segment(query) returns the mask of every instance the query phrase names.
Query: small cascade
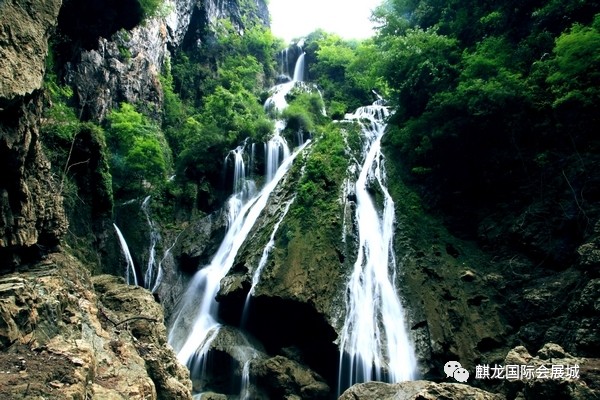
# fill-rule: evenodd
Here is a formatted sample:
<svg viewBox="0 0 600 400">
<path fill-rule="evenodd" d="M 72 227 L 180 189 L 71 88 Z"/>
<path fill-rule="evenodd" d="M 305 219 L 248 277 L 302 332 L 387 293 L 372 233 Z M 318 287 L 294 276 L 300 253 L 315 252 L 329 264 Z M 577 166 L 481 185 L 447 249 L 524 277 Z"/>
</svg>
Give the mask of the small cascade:
<svg viewBox="0 0 600 400">
<path fill-rule="evenodd" d="M 149 228 L 150 236 L 150 241 L 148 253 L 148 261 L 144 277 L 144 284 L 147 289 L 149 289 L 156 285 L 156 282 L 159 269 L 156 263 L 156 246 L 160 239 L 160 234 L 154 223 L 150 217 L 149 207 L 151 196 L 147 196 L 142 203 L 141 209 L 146 219 Z"/>
<path fill-rule="evenodd" d="M 353 384 L 373 380 L 380 380 L 391 382 L 410 380 L 414 376 L 416 365 L 414 353 L 406 331 L 404 313 L 395 285 L 396 262 L 393 253 L 394 215 L 394 204 L 385 184 L 385 172 L 380 142 L 385 130 L 384 121 L 388 114 L 388 109 L 380 104 L 360 108 L 353 114 L 346 115 L 346 120 L 359 121 L 366 141 L 363 151 L 364 159 L 358 178 L 355 183 L 356 207 L 355 216 L 359 238 L 357 258 L 347 286 L 346 317 L 340 341 L 340 357 L 339 388 L 340 392 Z M 383 196 L 383 211 L 379 213 L 368 189 L 372 184 Z"/>
<path fill-rule="evenodd" d="M 289 157 L 290 153 L 289 148 L 285 139 L 281 134 L 285 126 L 283 121 L 280 120 L 276 122 L 276 126 L 274 134 L 265 145 L 265 153 L 266 157 L 265 166 L 265 171 L 266 181 L 268 182 L 272 180 L 282 160 L 284 160 Z"/>
<path fill-rule="evenodd" d="M 164 271 L 162 266 L 165 261 L 169 258 L 173 257 L 171 253 L 172 249 L 174 248 L 181 233 L 175 238 L 175 240 L 172 245 L 165 250 L 161 259 L 158 264 L 157 271 L 157 275 L 153 286 L 148 285 L 149 289 L 151 286 L 151 292 L 154 293 L 157 291 L 161 283 L 163 277 Z"/>
<path fill-rule="evenodd" d="M 294 202 L 295 198 L 288 201 L 279 219 L 276 223 L 270 237 L 269 241 L 263 250 L 259 263 L 253 274 L 252 281 L 252 285 L 246 297 L 246 298 L 242 315 L 242 327 L 248 319 L 248 314 L 251 297 L 254 293 L 255 288 L 259 281 L 263 270 L 267 262 L 270 253 L 274 247 L 275 243 L 275 236 L 281 223 L 287 214 L 292 203 Z"/>
<path fill-rule="evenodd" d="M 305 52 L 302 52 L 300 56 L 298 57 L 294 70 L 293 81 L 298 82 L 304 81 L 305 69 Z"/>
<path fill-rule="evenodd" d="M 286 48 L 281 51 L 281 63 L 280 74 L 289 76 L 289 66 L 288 68 L 289 62 L 289 50 L 290 49 Z"/>
<path fill-rule="evenodd" d="M 242 374 L 241 386 L 240 395 L 240 400 L 250 400 L 250 366 L 251 360 L 247 360 L 243 365 Z"/>
<path fill-rule="evenodd" d="M 225 159 L 225 168 L 227 168 L 231 158 L 233 158 L 234 173 L 233 176 L 233 192 L 238 196 L 240 201 L 244 201 L 250 197 L 255 193 L 255 186 L 253 181 L 248 178 L 248 171 L 247 171 L 244 159 L 245 151 L 245 142 L 244 144 L 229 152 Z"/>
<path fill-rule="evenodd" d="M 299 148 L 282 162 L 272 180 L 267 183 L 259 193 L 246 201 L 242 201 L 239 192 L 230 197 L 235 201 L 229 201 L 229 207 L 240 207 L 235 212 L 229 211 L 229 227 L 219 248 L 209 265 L 199 270 L 194 276 L 182 299 L 181 307 L 169 334 L 169 343 L 176 350 L 179 361 L 189 366 L 192 373 L 202 373 L 202 368 L 206 367 L 206 358 L 207 352 L 210 347 L 210 338 L 215 337 L 221 325 L 218 321 L 218 303 L 215 298 L 220 286 L 220 282 L 232 266 L 238 251 L 266 205 L 270 194 L 285 175 L 295 158 L 309 142 Z"/>
<path fill-rule="evenodd" d="M 286 95 L 290 92 L 297 82 L 302 82 L 305 78 L 305 52 L 302 51 L 301 45 L 303 42 L 296 45 L 299 49 L 300 54 L 296 61 L 291 81 L 274 86 L 271 90 L 271 95 L 264 104 L 265 110 L 273 109 L 278 112 L 281 111 L 287 107 L 287 102 L 285 99 Z M 288 58 L 289 49 L 284 50 L 286 59 L 285 62 L 286 69 L 288 64 Z"/>
<path fill-rule="evenodd" d="M 137 286 L 138 284 L 138 280 L 133 259 L 126 241 L 123 235 L 117 225 L 113 223 L 113 225 L 117 234 L 122 252 L 125 258 L 127 263 L 126 276 L 126 281 L 128 285 L 133 284 Z M 133 276 L 133 282 L 131 282 L 131 276 Z"/>
</svg>

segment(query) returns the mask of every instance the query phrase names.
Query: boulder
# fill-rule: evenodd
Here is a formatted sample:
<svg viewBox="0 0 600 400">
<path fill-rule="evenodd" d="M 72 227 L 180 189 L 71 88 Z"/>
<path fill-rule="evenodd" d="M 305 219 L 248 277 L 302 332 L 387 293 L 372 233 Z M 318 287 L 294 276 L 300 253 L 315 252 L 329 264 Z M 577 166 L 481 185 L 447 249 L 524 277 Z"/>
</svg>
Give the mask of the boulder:
<svg viewBox="0 0 600 400">
<path fill-rule="evenodd" d="M 560 346 L 554 343 L 547 343 L 537 352 L 536 356 L 531 356 L 525 347 L 519 346 L 511 350 L 506 357 L 504 363 L 506 365 L 517 365 L 522 371 L 524 367 L 532 371 L 531 376 L 520 374 L 516 377 L 504 380 L 502 390 L 508 398 L 524 400 L 544 399 L 551 400 L 569 400 L 600 399 L 600 381 L 597 371 L 599 360 L 575 357 L 568 353 Z M 546 374 L 537 371 L 548 371 Z"/>
<path fill-rule="evenodd" d="M 251 372 L 254 376 L 259 387 L 268 393 L 269 398 L 314 400 L 330 398 L 330 389 L 322 377 L 302 364 L 282 356 L 277 356 L 266 359 L 258 360 L 252 363 Z"/>
</svg>

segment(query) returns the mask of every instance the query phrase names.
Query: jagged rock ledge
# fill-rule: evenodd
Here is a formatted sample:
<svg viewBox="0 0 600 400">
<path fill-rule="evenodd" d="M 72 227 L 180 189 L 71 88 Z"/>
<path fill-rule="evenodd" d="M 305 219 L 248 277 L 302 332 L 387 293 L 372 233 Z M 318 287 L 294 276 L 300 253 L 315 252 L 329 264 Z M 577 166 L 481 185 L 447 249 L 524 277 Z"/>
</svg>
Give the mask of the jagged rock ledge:
<svg viewBox="0 0 600 400">
<path fill-rule="evenodd" d="M 125 285 L 120 278 L 105 275 L 92 278 L 82 264 L 70 255 L 57 253 L 34 265 L 0 277 L 0 398 L 7 399 L 11 398 L 96 399 L 191 399 L 191 384 L 188 371 L 176 360 L 174 352 L 167 344 L 162 309 L 147 290 Z"/>
</svg>

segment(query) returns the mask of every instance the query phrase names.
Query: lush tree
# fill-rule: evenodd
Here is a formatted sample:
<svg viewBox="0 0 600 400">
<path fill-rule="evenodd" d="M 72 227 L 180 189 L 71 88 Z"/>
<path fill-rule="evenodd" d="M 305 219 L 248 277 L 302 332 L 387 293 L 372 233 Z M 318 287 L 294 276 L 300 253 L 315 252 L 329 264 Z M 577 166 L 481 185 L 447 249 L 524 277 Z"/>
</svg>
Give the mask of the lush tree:
<svg viewBox="0 0 600 400">
<path fill-rule="evenodd" d="M 113 176 L 113 182 L 117 196 L 122 196 L 128 193 L 135 192 L 142 189 L 144 182 L 156 186 L 164 182 L 170 156 L 168 148 L 162 139 L 162 133 L 157 125 L 152 122 L 144 115 L 136 111 L 133 105 L 126 103 L 122 103 L 119 109 L 112 110 L 108 116 L 107 139 L 108 145 L 111 152 L 111 168 Z"/>
<path fill-rule="evenodd" d="M 396 96 L 392 99 L 398 106 L 398 118 L 408 118 L 420 115 L 424 110 L 432 96 L 438 92 L 451 89 L 456 85 L 455 80 L 458 74 L 458 63 L 460 59 L 460 55 L 457 41 L 437 33 L 436 29 L 429 29 L 425 30 L 418 28 L 407 30 L 405 35 L 397 36 L 387 36 L 380 38 L 381 54 L 379 58 L 379 65 L 381 73 L 385 76 L 391 91 Z"/>
<path fill-rule="evenodd" d="M 551 61 L 555 70 L 548 76 L 547 81 L 556 97 L 554 104 L 555 108 L 570 107 L 581 107 L 588 110 L 595 107 L 600 99 L 600 30 L 600 14 L 598 14 L 596 26 L 588 27 L 577 24 L 557 38 L 554 50 L 554 57 Z"/>
<path fill-rule="evenodd" d="M 310 80 L 316 82 L 321 89 L 325 100 L 328 115 L 335 119 L 341 119 L 345 113 L 353 110 L 362 105 L 372 102 L 374 98 L 372 90 L 383 91 L 383 81 L 377 78 L 377 73 L 374 68 L 373 61 L 374 48 L 372 42 L 368 41 L 362 42 L 344 40 L 337 35 L 318 30 L 310 34 L 307 39 L 306 49 Z"/>
</svg>

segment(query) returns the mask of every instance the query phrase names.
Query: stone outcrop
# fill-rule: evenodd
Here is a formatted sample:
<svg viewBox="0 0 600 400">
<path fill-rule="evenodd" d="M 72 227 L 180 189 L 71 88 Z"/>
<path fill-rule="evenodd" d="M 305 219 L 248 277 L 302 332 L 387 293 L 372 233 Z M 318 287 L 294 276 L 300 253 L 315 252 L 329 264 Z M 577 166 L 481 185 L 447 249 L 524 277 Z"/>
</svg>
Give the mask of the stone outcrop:
<svg viewBox="0 0 600 400">
<path fill-rule="evenodd" d="M 61 0 L 53 0 L 34 4 L 27 1 L 18 0 L 9 2 L 5 1 L 0 3 L 0 108 L 7 102 L 16 100 L 32 93 L 41 87 L 45 69 L 45 61 L 48 48 L 48 39 L 55 25 L 61 4 Z"/>
<path fill-rule="evenodd" d="M 412 381 L 395 384 L 389 384 L 378 382 L 372 382 L 354 385 L 342 394 L 339 400 L 369 400 L 373 399 L 382 400 L 430 400 L 445 399 L 460 400 L 464 399 L 479 400 L 505 400 L 504 396 L 487 392 L 483 390 L 463 384 L 453 383 L 437 383 L 426 381 Z"/>
<path fill-rule="evenodd" d="M 598 371 L 600 359 L 595 359 L 580 357 L 574 357 L 557 344 L 547 342 L 537 353 L 535 357 L 530 355 L 526 348 L 522 346 L 515 347 L 507 355 L 504 361 L 504 365 L 514 365 L 523 366 L 533 371 L 545 368 L 548 372 L 545 376 L 535 373 L 533 378 L 521 375 L 517 378 L 503 380 L 503 391 L 508 399 L 529 400 L 540 399 L 555 400 L 577 400 L 600 399 L 600 377 Z M 559 366 L 564 375 L 557 372 L 554 377 L 553 366 Z M 577 368 L 569 373 L 565 372 L 567 368 Z"/>
<path fill-rule="evenodd" d="M 323 378 L 307 367 L 295 361 L 282 356 L 276 356 L 269 358 L 260 360 L 252 364 L 251 370 L 258 385 L 267 394 L 266 398 L 291 400 L 295 399 L 312 400 L 325 400 L 330 398 L 331 390 Z"/>
<path fill-rule="evenodd" d="M 106 399 L 191 399 L 189 373 L 175 358 L 174 353 L 166 343 L 166 332 L 161 308 L 146 290 L 125 285 L 119 278 L 104 276 L 94 277 L 94 285 L 86 269 L 73 257 L 63 254 L 53 254 L 42 262 L 0 278 L 0 369 L 2 376 L 0 383 L 0 397 L 5 399 L 43 397 L 57 399 L 87 398 Z"/>
<path fill-rule="evenodd" d="M 29 1 L 0 2 L 0 169 L 2 173 L 0 179 L 0 257 L 3 261 L 1 268 L 15 265 L 22 259 L 34 258 L 56 246 L 66 227 L 59 185 L 50 173 L 50 165 L 41 150 L 39 139 L 39 129 L 43 103 L 40 91 L 45 70 L 45 60 L 48 48 L 47 40 L 55 25 L 61 1 L 48 1 L 34 6 Z"/>
<path fill-rule="evenodd" d="M 147 111 L 154 111 L 155 118 L 159 118 L 157 113 L 162 109 L 162 90 L 158 77 L 166 55 L 167 31 L 164 22 L 158 19 L 151 19 L 141 26 L 135 28 L 129 32 L 123 30 L 113 35 L 112 39 L 99 38 L 97 49 L 82 51 L 78 62 L 67 72 L 68 82 L 75 87 L 82 114 L 96 121 L 102 121 L 110 110 L 117 107 L 122 102 L 143 105 Z"/>
</svg>

